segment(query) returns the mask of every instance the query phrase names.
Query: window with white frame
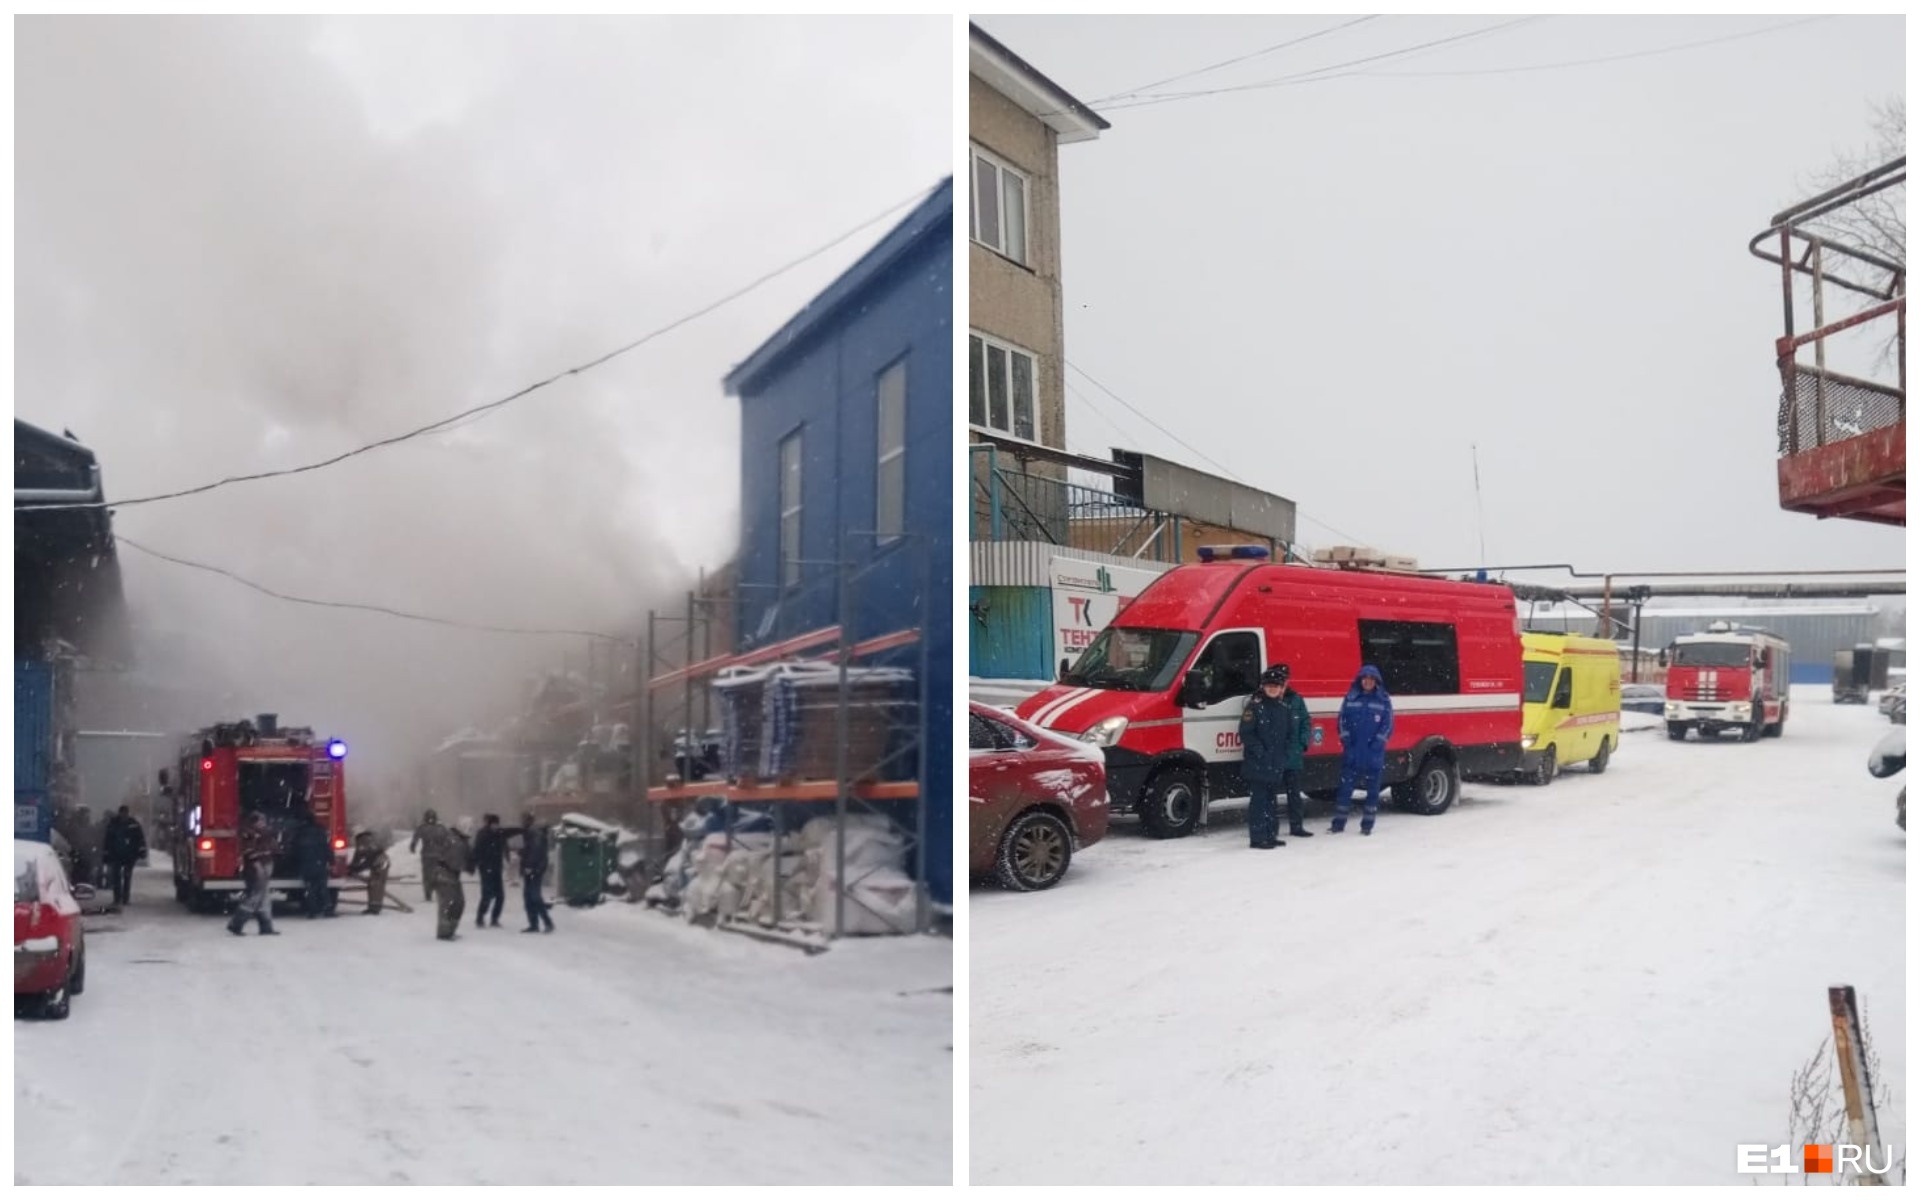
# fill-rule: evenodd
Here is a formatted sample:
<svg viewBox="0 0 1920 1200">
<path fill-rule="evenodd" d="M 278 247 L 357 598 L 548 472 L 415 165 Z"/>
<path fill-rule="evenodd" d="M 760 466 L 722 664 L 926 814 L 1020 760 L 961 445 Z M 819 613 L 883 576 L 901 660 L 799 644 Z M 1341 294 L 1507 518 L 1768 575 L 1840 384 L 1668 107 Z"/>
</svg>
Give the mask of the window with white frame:
<svg viewBox="0 0 1920 1200">
<path fill-rule="evenodd" d="M 975 145 L 972 149 L 972 239 L 1022 265 L 1028 262 L 1028 211 L 1029 181 L 1026 175 Z"/>
<path fill-rule="evenodd" d="M 1040 432 L 1037 416 L 1036 361 L 1032 354 L 976 332 L 970 336 L 970 424 L 1027 441 L 1039 442 Z"/>
<path fill-rule="evenodd" d="M 783 588 L 796 586 L 801 580 L 801 498 L 802 430 L 795 430 L 779 443 L 779 472 L 780 516 L 778 546 L 780 566 L 780 581 Z"/>
<path fill-rule="evenodd" d="M 875 530 L 882 538 L 897 537 L 904 531 L 905 470 L 907 362 L 903 359 L 889 366 L 879 375 L 877 385 L 877 480 Z"/>
</svg>

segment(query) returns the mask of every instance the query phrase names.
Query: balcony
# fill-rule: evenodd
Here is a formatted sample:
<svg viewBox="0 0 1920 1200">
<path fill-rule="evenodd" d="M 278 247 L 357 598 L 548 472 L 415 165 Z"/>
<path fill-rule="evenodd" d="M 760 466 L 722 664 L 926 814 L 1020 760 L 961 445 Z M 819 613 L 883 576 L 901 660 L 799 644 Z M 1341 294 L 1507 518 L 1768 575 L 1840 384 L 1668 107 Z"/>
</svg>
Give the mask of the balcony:
<svg viewBox="0 0 1920 1200">
<path fill-rule="evenodd" d="M 1905 159 L 1901 158 L 1776 215 L 1771 226 L 1751 240 L 1751 253 L 1780 267 L 1785 331 L 1776 341 L 1776 363 L 1783 381 L 1777 416 L 1779 496 L 1783 509 L 1823 517 L 1905 526 L 1905 309 L 1903 240 L 1895 257 L 1874 242 L 1875 212 L 1902 212 Z M 1797 332 L 1797 311 L 1804 302 L 1814 327 Z"/>
</svg>

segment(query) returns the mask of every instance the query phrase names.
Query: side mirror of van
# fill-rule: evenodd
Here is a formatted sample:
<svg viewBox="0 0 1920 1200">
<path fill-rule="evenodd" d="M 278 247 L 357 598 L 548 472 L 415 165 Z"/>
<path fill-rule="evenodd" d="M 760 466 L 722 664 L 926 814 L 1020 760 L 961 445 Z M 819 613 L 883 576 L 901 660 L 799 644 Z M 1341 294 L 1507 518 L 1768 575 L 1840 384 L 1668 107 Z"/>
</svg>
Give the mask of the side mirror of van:
<svg viewBox="0 0 1920 1200">
<path fill-rule="evenodd" d="M 170 772 L 165 768 L 158 770 L 158 784 L 164 793 L 170 788 Z"/>
<path fill-rule="evenodd" d="M 1184 708 L 1205 708 L 1206 700 L 1204 681 L 1198 672 L 1190 672 L 1184 677 L 1176 699 L 1178 706 Z"/>
<path fill-rule="evenodd" d="M 1069 659 L 1063 657 L 1060 661 L 1056 680 L 1063 683 L 1071 669 L 1071 664 Z"/>
<path fill-rule="evenodd" d="M 1657 662 L 1659 666 L 1664 667 L 1669 666 L 1669 653 L 1668 649 L 1664 648 L 1658 653 Z"/>
</svg>

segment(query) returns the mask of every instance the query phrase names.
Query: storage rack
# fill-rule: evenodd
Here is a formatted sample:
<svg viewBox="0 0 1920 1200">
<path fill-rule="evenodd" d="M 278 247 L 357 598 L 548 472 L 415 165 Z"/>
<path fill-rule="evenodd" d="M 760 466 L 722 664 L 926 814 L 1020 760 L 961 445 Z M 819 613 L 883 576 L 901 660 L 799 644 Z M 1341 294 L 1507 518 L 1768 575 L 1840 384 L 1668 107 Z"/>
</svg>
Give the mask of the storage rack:
<svg viewBox="0 0 1920 1200">
<path fill-rule="evenodd" d="M 633 776 L 645 802 L 648 855 L 656 868 L 666 860 L 666 827 L 669 807 L 706 797 L 749 807 L 833 801 L 835 826 L 835 908 L 831 935 L 845 936 L 849 904 L 861 905 L 855 889 L 872 871 L 847 878 L 845 819 L 855 813 L 872 813 L 902 825 L 897 814 L 883 812 L 879 805 L 912 802 L 906 831 L 916 888 L 913 926 L 897 932 L 927 933 L 931 922 L 927 869 L 925 715 L 928 711 L 928 639 L 923 635 L 932 608 L 930 563 L 925 540 L 905 534 L 888 553 L 912 554 L 920 586 L 913 626 L 853 642 L 855 584 L 880 561 L 804 561 L 801 565 L 834 569 L 813 583 L 834 582 L 838 622 L 743 652 L 712 654 L 715 626 L 729 606 L 737 615 L 743 584 L 735 584 L 730 595 L 706 596 L 690 591 L 684 616 L 651 611 L 641 649 Z M 652 745 L 659 727 L 695 734 L 712 726 L 710 683 L 725 669 L 790 661 L 832 662 L 840 669 L 835 711 L 837 741 L 834 778 L 746 784 L 717 781 L 666 783 L 655 778 L 661 758 Z M 916 696 L 907 722 L 896 721 L 892 747 L 875 767 L 882 768 L 911 754 L 918 764 L 916 780 L 877 783 L 853 779 L 847 754 L 852 705 L 850 670 L 856 662 L 906 647 L 917 647 Z M 781 911 L 784 816 L 773 812 L 771 927 L 791 932 L 804 928 Z M 738 917 L 731 923 L 751 932 L 765 927 Z M 662 642 L 663 629 L 678 631 Z"/>
</svg>

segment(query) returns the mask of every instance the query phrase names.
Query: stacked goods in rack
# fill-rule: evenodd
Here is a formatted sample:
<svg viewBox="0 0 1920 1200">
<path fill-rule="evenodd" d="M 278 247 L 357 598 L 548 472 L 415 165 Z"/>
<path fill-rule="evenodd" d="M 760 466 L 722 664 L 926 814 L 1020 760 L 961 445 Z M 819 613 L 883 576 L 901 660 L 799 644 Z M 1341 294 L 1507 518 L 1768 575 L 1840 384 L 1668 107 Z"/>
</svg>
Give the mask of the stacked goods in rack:
<svg viewBox="0 0 1920 1200">
<path fill-rule="evenodd" d="M 729 777 L 744 782 L 836 779 L 840 762 L 841 669 L 834 663 L 807 662 L 723 671 L 713 686 L 721 697 L 726 720 L 723 757 Z M 848 668 L 845 763 L 849 780 L 874 781 L 881 779 L 896 727 L 910 715 L 915 698 L 913 673 L 895 668 Z"/>
</svg>

